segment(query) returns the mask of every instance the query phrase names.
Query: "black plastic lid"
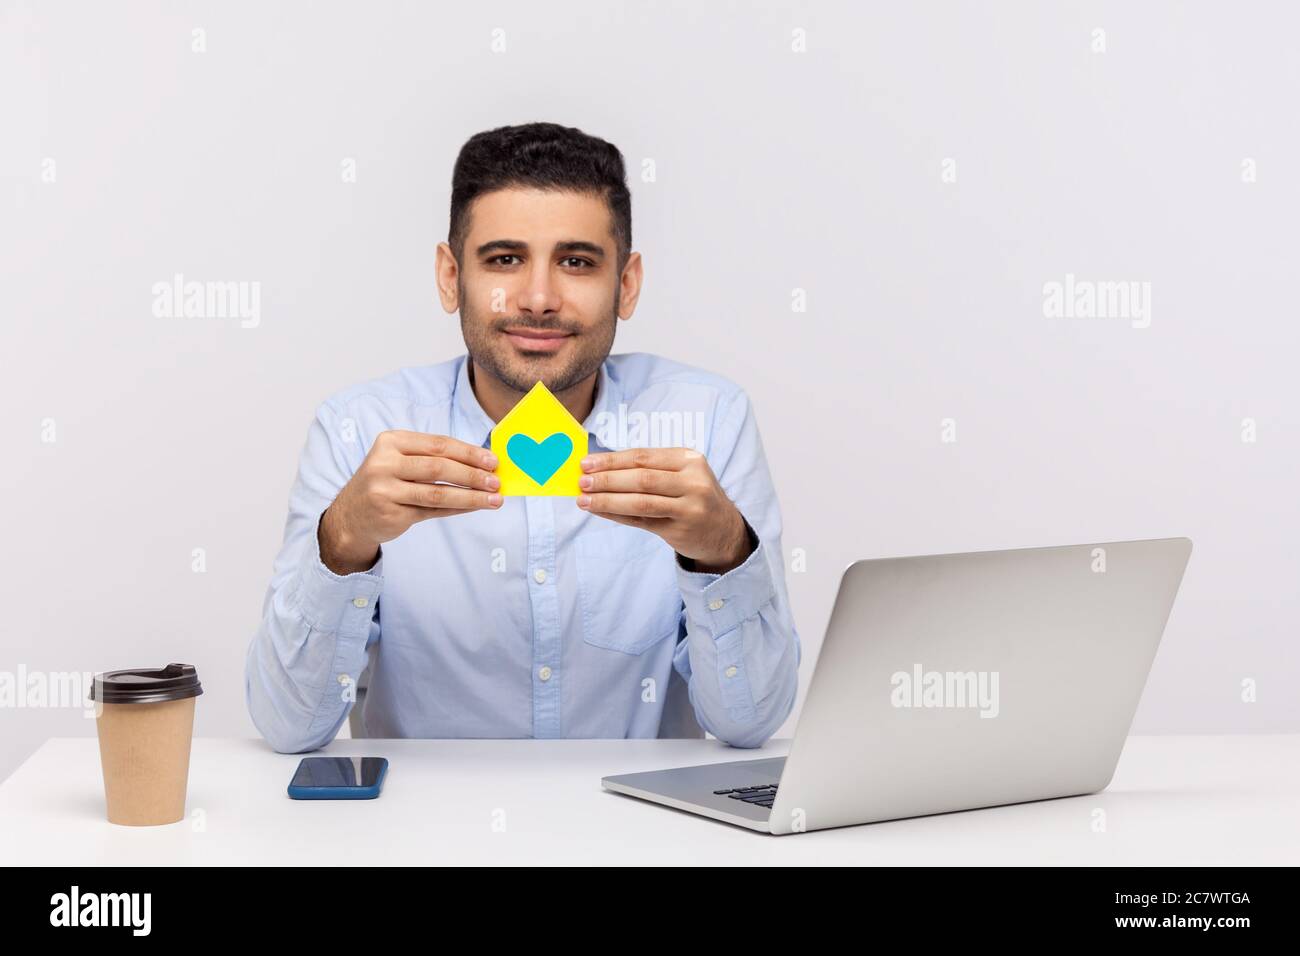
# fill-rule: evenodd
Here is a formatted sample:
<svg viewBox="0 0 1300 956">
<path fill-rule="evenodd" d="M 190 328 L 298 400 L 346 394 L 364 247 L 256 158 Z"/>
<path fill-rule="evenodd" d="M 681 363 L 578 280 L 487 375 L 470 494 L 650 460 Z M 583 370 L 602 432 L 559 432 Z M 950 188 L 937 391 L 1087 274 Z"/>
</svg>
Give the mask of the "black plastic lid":
<svg viewBox="0 0 1300 956">
<path fill-rule="evenodd" d="M 161 669 L 128 669 L 106 672 L 96 676 L 90 694 L 90 699 L 95 700 L 98 691 L 101 703 L 149 703 L 181 700 L 202 695 L 202 688 L 193 665 L 172 663 Z"/>
</svg>

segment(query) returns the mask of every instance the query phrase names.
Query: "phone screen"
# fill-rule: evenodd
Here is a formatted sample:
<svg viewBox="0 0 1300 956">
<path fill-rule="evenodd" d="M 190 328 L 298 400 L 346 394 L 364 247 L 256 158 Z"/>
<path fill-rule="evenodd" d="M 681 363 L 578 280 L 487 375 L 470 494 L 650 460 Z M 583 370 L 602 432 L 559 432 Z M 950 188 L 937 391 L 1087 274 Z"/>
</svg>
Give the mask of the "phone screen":
<svg viewBox="0 0 1300 956">
<path fill-rule="evenodd" d="M 302 759 L 291 782 L 291 786 L 304 788 L 323 787 L 372 787 L 379 781 L 386 759 L 381 757 L 308 757 Z"/>
</svg>

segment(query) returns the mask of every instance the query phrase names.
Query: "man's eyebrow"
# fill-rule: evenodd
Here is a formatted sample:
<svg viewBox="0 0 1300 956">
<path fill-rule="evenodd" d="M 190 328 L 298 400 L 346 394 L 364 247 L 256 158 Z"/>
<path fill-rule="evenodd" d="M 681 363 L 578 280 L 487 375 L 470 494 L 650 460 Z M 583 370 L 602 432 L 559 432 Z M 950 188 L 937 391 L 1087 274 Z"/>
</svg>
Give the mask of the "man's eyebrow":
<svg viewBox="0 0 1300 956">
<path fill-rule="evenodd" d="M 606 251 L 599 245 L 585 240 L 567 240 L 556 244 L 556 251 L 563 253 L 587 253 L 598 259 L 603 259 Z"/>
<path fill-rule="evenodd" d="M 521 240 L 503 239 L 497 239 L 485 243 L 476 248 L 476 254 L 481 257 L 493 252 L 519 252 L 527 250 L 527 243 Z"/>
<path fill-rule="evenodd" d="M 518 253 L 527 251 L 529 245 L 522 240 L 504 239 L 496 239 L 483 244 L 476 248 L 476 255 L 481 257 L 494 253 Z M 565 240 L 556 244 L 555 248 L 557 252 L 562 254 L 585 253 L 602 260 L 605 258 L 605 250 L 598 244 L 583 240 Z"/>
</svg>

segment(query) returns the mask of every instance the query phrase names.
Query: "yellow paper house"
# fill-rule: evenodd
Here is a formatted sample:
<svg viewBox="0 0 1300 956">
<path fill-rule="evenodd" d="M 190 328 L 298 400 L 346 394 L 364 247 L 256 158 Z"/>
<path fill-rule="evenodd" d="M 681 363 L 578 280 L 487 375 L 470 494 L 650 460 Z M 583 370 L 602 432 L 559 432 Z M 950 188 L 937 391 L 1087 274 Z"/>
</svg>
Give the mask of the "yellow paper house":
<svg viewBox="0 0 1300 956">
<path fill-rule="evenodd" d="M 501 481 L 500 493 L 504 496 L 577 496 L 580 492 L 578 480 L 582 472 L 578 464 L 588 451 L 588 434 L 584 428 L 540 380 L 491 431 L 490 448 L 500 461 L 496 473 Z"/>
</svg>

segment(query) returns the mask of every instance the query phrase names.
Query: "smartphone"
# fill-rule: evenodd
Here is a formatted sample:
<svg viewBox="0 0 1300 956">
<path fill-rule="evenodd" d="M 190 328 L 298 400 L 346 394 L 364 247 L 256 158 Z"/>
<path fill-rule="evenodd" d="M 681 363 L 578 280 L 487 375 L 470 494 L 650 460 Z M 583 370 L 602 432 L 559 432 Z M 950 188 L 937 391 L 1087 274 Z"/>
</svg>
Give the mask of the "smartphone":
<svg viewBox="0 0 1300 956">
<path fill-rule="evenodd" d="M 374 799 L 380 795 L 388 766 L 388 760 L 382 757 L 307 757 L 302 759 L 288 787 L 288 795 L 294 799 Z"/>
</svg>

